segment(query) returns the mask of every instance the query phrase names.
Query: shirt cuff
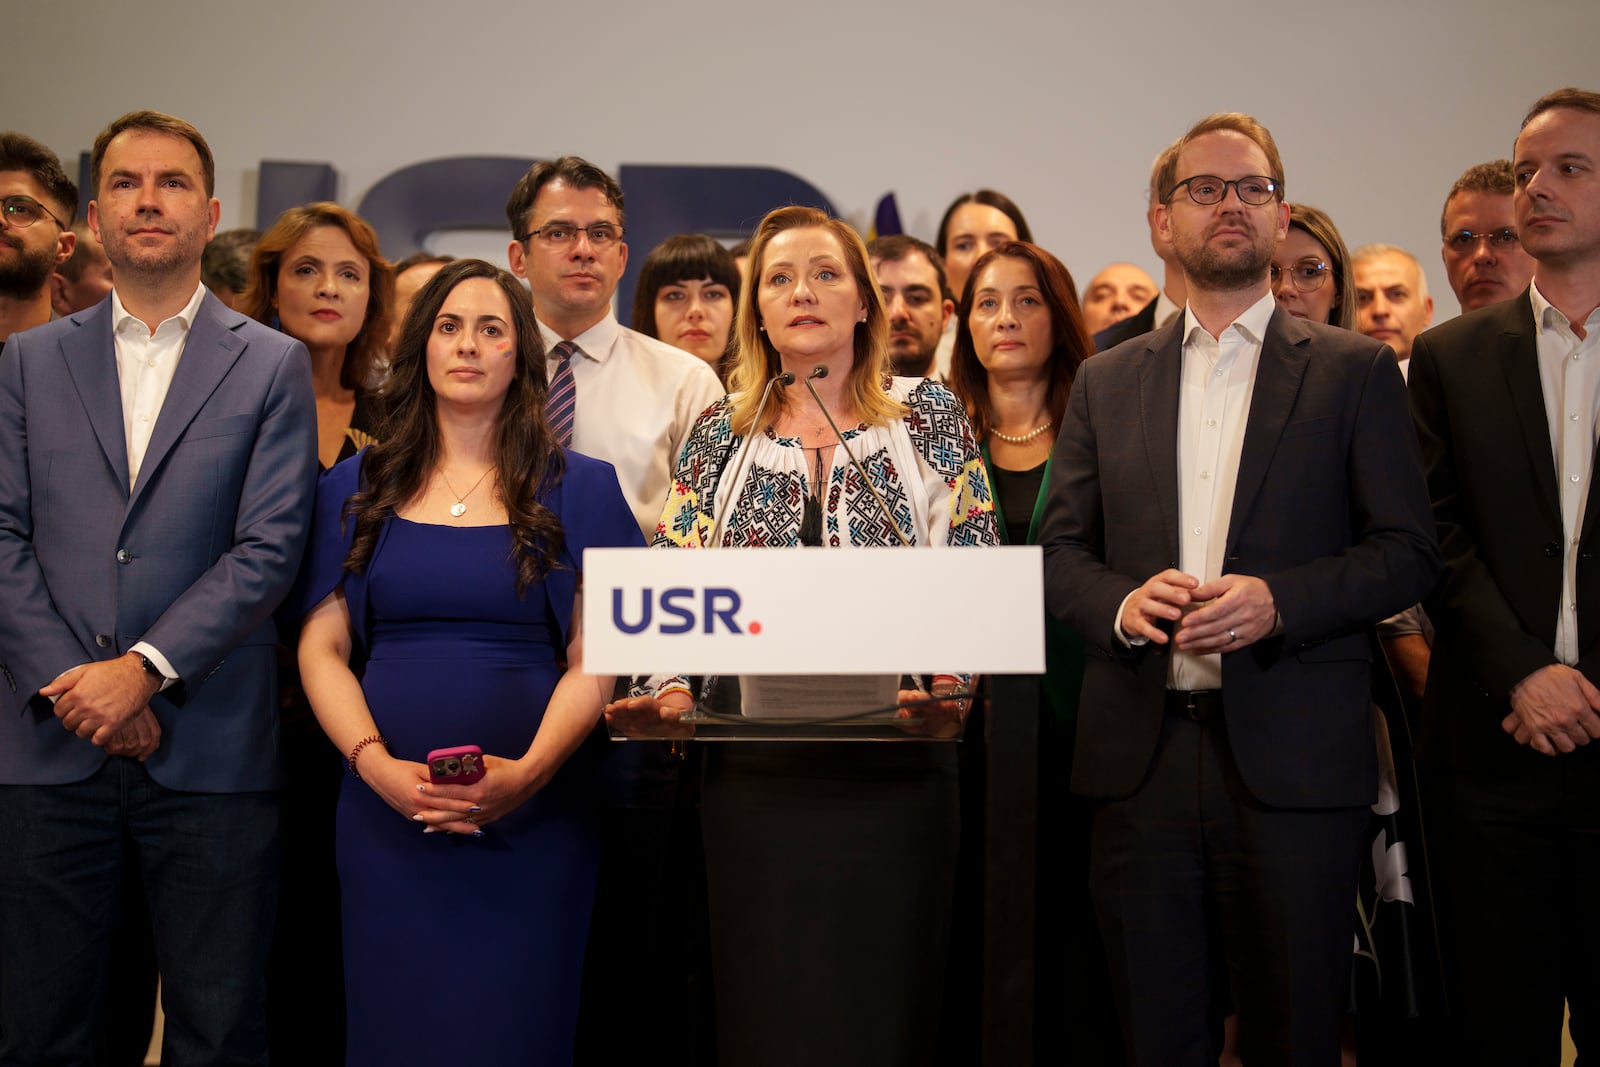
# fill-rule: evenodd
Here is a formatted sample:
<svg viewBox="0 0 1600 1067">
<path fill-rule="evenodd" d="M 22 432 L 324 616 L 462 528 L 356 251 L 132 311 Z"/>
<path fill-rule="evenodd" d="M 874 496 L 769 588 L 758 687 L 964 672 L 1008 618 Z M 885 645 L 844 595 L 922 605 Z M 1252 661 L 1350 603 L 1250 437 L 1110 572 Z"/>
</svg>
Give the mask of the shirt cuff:
<svg viewBox="0 0 1600 1067">
<path fill-rule="evenodd" d="M 1121 625 L 1122 616 L 1128 602 L 1139 590 L 1135 589 L 1124 598 L 1119 607 L 1113 622 L 1113 634 L 1115 638 L 1123 647 L 1132 648 L 1143 646 L 1150 641 L 1147 637 L 1139 636 L 1135 637 L 1127 635 Z"/>
<path fill-rule="evenodd" d="M 142 641 L 133 645 L 128 651 L 145 656 L 156 666 L 164 677 L 157 692 L 163 692 L 178 682 L 179 676 L 170 663 L 155 647 Z"/>
</svg>

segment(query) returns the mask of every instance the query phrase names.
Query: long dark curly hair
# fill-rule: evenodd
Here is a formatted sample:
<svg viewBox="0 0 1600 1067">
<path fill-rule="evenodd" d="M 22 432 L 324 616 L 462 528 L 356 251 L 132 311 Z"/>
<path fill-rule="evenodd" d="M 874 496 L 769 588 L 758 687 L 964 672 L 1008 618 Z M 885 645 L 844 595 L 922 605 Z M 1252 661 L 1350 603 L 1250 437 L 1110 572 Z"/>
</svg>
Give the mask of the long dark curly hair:
<svg viewBox="0 0 1600 1067">
<path fill-rule="evenodd" d="M 391 362 L 389 378 L 375 399 L 379 442 L 364 455 L 362 489 L 345 504 L 344 519 L 355 523 L 353 542 L 344 564 L 348 571 L 360 574 L 371 560 L 383 523 L 423 490 L 442 458 L 435 392 L 428 375 L 427 348 L 436 318 L 449 294 L 466 279 L 485 278 L 495 282 L 508 298 L 518 366 L 496 421 L 494 487 L 506 509 L 517 571 L 516 588 L 519 596 L 557 566 L 563 535 L 558 518 L 539 501 L 559 483 L 565 461 L 544 414 L 548 389 L 544 347 L 527 290 L 508 272 L 480 259 L 464 259 L 445 265 L 413 300 Z"/>
</svg>

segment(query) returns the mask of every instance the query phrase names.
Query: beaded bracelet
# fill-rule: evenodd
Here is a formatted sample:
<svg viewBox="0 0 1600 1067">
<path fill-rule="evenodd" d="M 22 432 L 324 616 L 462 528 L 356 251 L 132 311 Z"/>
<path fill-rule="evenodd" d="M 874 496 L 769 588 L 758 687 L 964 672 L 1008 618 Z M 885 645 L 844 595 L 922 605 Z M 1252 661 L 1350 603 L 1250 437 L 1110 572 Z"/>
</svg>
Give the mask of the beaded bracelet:
<svg viewBox="0 0 1600 1067">
<path fill-rule="evenodd" d="M 361 752 L 369 745 L 376 742 L 388 747 L 388 740 L 380 735 L 372 735 L 363 739 L 354 746 L 347 759 L 347 766 L 352 776 L 357 780 L 362 780 L 357 767 L 357 760 Z"/>
</svg>

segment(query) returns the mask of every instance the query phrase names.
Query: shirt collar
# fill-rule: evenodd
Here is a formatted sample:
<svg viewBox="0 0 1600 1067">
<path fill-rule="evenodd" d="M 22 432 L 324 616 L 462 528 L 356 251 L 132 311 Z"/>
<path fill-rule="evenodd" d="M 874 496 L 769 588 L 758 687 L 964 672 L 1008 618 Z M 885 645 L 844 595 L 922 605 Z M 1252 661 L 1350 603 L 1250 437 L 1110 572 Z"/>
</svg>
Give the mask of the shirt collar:
<svg viewBox="0 0 1600 1067">
<path fill-rule="evenodd" d="M 570 340 L 585 356 L 597 362 L 603 363 L 608 359 L 622 329 L 613 312 L 608 311 L 603 319 Z M 547 353 L 564 340 L 540 320 L 539 327 Z"/>
<path fill-rule="evenodd" d="M 191 327 L 206 293 L 203 284 L 197 284 L 196 291 L 184 307 L 157 326 L 157 332 L 169 322 L 178 321 L 183 332 L 187 333 Z M 113 287 L 111 297 L 111 307 L 114 333 L 121 333 L 128 324 L 138 322 L 142 328 L 145 323 L 126 310 L 120 299 L 118 291 Z"/>
<path fill-rule="evenodd" d="M 1237 317 L 1223 333 L 1232 327 L 1250 343 L 1260 345 L 1264 339 L 1267 326 L 1277 306 L 1270 290 Z M 1194 343 L 1196 329 L 1204 336 L 1208 336 L 1186 303 L 1184 314 L 1184 343 Z"/>
<path fill-rule="evenodd" d="M 1542 295 L 1536 281 L 1530 287 L 1530 297 L 1536 330 L 1540 333 L 1563 326 L 1571 330 L 1571 324 L 1565 315 Z M 1586 333 L 1594 327 L 1600 314 L 1599 308 L 1589 316 L 1584 325 Z"/>
</svg>

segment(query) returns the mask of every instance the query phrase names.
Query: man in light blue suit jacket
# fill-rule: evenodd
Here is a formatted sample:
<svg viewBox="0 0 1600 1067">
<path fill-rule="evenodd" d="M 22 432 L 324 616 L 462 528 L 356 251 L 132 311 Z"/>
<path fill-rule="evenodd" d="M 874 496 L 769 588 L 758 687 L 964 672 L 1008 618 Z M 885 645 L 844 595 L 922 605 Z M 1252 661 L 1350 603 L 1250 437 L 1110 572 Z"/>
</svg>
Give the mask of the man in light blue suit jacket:
<svg viewBox="0 0 1600 1067">
<path fill-rule="evenodd" d="M 199 285 L 200 256 L 218 218 L 211 152 L 193 126 L 157 112 L 134 112 L 114 122 L 95 142 L 90 218 L 113 264 L 114 294 L 93 308 L 12 337 L 0 357 L 0 715 L 0 1063 L 91 1062 L 123 864 L 137 864 L 150 904 L 167 1014 L 165 1063 L 265 1064 L 264 972 L 275 902 L 278 786 L 274 610 L 293 582 L 304 545 L 316 472 L 315 408 L 304 346 L 228 309 Z"/>
</svg>

